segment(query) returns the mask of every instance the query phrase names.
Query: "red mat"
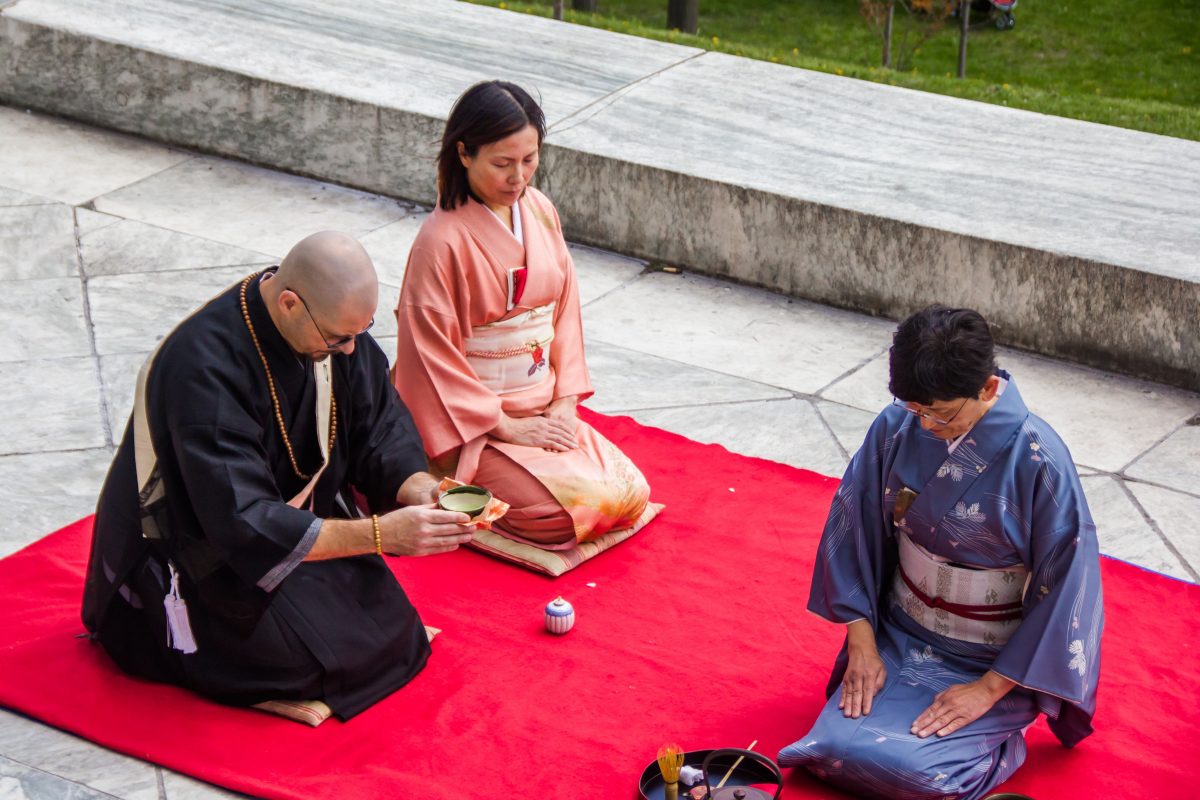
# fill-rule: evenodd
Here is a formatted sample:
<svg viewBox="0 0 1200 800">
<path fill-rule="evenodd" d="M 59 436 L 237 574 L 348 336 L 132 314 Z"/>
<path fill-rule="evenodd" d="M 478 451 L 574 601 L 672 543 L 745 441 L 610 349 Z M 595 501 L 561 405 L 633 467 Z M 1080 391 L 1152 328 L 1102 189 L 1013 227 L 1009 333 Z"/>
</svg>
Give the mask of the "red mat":
<svg viewBox="0 0 1200 800">
<path fill-rule="evenodd" d="M 588 417 L 642 466 L 666 512 L 641 535 L 554 581 L 470 552 L 391 562 L 427 623 L 443 628 L 428 666 L 409 686 L 346 724 L 331 720 L 315 730 L 258 712 L 221 707 L 171 687 L 145 683 L 120 674 L 100 649 L 75 636 L 91 520 L 81 521 L 0 562 L 0 703 L 117 750 L 253 795 L 287 798 L 557 798 L 571 796 L 618 800 L 637 796 L 636 779 L 663 742 L 671 739 L 690 749 L 750 744 L 769 756 L 804 733 L 817 712 L 841 631 L 804 611 L 814 548 L 836 480 L 762 460 L 739 457 L 622 418 Z M 1195 621 L 1200 618 L 1200 588 L 1106 559 L 1103 564 L 1108 614 L 1097 733 L 1071 752 L 1058 746 L 1042 722 L 1029 731 L 1030 759 L 1004 788 L 1040 798 L 1197 798 L 1193 770 L 1198 712 Z M 577 628 L 561 639 L 542 630 L 542 605 L 560 593 L 577 606 Z M 799 771 L 788 777 L 785 798 L 839 797 Z"/>
</svg>

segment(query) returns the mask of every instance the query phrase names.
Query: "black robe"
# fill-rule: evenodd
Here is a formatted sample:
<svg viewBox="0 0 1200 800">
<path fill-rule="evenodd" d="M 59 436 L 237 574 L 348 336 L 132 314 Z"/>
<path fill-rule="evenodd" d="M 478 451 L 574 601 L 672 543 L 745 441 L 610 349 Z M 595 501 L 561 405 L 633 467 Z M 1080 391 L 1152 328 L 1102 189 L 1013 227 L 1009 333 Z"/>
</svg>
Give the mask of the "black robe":
<svg viewBox="0 0 1200 800">
<path fill-rule="evenodd" d="M 83 603 L 83 623 L 122 668 L 135 675 L 184 686 L 225 703 L 247 705 L 271 699 L 324 700 L 339 718 L 349 718 L 404 685 L 423 667 L 431 651 L 421 620 L 383 559 L 374 555 L 303 563 L 322 518 L 351 516 L 353 487 L 377 514 L 395 507 L 398 488 L 410 475 L 427 468 L 418 432 L 390 382 L 386 357 L 371 337 L 360 334 L 352 355 L 331 355 L 338 429 L 330 463 L 313 492 L 313 511 L 286 505 L 307 484 L 294 473 L 278 427 L 262 363 L 246 328 L 235 284 L 179 326 L 161 346 L 147 380 L 147 417 L 166 496 L 160 515 L 169 534 L 154 542 L 143 538 L 131 423 L 126 430 L 100 496 Z M 296 356 L 274 326 L 263 303 L 256 278 L 246 290 L 250 316 L 274 378 L 284 420 L 301 470 L 310 474 L 321 466 L 315 416 L 316 391 L 312 362 Z M 169 589 L 168 558 L 176 565 L 198 651 L 187 655 L 168 647 L 164 597 Z"/>
</svg>

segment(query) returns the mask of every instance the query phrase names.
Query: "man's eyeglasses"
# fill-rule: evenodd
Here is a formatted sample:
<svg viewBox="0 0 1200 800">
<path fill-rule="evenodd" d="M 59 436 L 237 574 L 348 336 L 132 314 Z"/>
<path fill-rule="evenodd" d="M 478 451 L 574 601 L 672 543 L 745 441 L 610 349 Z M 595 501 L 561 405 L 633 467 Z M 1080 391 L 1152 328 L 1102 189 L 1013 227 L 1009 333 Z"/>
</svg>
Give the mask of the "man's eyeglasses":
<svg viewBox="0 0 1200 800">
<path fill-rule="evenodd" d="M 926 420 L 936 425 L 943 426 L 948 425 L 961 413 L 966 403 L 972 398 L 966 398 L 954 414 L 949 419 L 944 420 L 930 413 L 921 411 L 914 409 L 906 402 L 893 397 L 892 404 L 921 419 Z"/>
<path fill-rule="evenodd" d="M 309 308 L 301 295 L 293 289 L 289 289 L 300 301 L 304 307 L 309 317 L 322 339 L 327 349 L 331 351 L 340 349 L 354 340 L 357 336 L 367 332 L 373 327 L 374 321 L 373 317 L 367 326 L 357 334 L 344 336 L 334 341 L 328 340 L 313 316 Z"/>
</svg>

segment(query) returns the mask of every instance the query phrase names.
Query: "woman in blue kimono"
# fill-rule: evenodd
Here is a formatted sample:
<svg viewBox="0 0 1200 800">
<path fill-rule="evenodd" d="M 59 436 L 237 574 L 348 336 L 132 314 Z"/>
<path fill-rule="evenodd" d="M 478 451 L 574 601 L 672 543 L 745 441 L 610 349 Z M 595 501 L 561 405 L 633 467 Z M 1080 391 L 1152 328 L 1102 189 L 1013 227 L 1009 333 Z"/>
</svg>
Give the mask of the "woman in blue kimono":
<svg viewBox="0 0 1200 800">
<path fill-rule="evenodd" d="M 1046 423 L 1029 412 L 1011 375 L 995 367 L 993 341 L 986 322 L 974 311 L 933 306 L 908 318 L 896 331 L 890 353 L 890 390 L 897 399 L 877 417 L 835 494 L 819 548 L 808 609 L 848 630 L 827 689 L 828 701 L 809 733 L 779 753 L 782 766 L 803 766 L 822 779 L 854 794 L 897 800 L 944 798 L 973 800 L 1013 774 L 1026 758 L 1024 731 L 1043 712 L 1061 743 L 1071 747 L 1091 733 L 1098 681 L 1103 610 L 1096 533 L 1072 459 L 1064 443 Z"/>
</svg>

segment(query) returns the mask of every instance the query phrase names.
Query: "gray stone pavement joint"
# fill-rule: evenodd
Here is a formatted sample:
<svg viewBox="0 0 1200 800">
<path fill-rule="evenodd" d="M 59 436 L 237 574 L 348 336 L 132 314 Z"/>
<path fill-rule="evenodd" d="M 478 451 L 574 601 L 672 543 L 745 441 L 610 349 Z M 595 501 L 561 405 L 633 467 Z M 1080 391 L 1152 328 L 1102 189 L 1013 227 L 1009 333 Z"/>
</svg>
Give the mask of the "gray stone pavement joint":
<svg viewBox="0 0 1200 800">
<path fill-rule="evenodd" d="M 1131 489 L 1128 481 L 1118 481 L 1119 485 L 1150 528 L 1182 566 L 1191 581 L 1200 583 L 1200 574 L 1197 570 L 1200 564 L 1193 565 L 1170 540 L 1161 527 L 1138 499 L 1136 495 Z"/>
</svg>

